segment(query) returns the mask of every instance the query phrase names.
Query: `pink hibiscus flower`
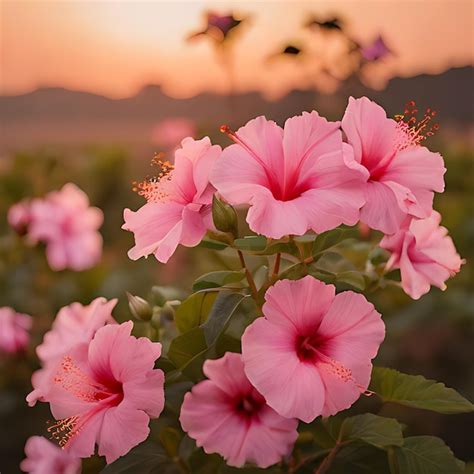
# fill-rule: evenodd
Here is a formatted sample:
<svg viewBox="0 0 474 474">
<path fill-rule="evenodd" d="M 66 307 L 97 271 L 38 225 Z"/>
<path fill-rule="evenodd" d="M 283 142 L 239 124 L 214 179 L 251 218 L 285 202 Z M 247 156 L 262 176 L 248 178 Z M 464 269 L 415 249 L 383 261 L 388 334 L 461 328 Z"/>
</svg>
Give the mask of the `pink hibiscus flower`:
<svg viewBox="0 0 474 474">
<path fill-rule="evenodd" d="M 161 344 L 152 342 L 146 338 L 136 338 L 130 335 L 133 325 L 130 321 L 119 325 L 107 325 L 98 330 L 88 347 L 81 345 L 77 346 L 59 360 L 53 375 L 49 377 L 50 388 L 45 399 L 49 403 L 53 415 L 58 421 L 48 429 L 61 446 L 73 456 L 84 458 L 92 455 L 97 443 L 99 455 L 104 455 L 108 464 L 124 455 L 132 448 L 146 439 L 149 433 L 149 419 L 159 417 L 164 405 L 164 375 L 162 371 L 154 368 L 154 364 L 161 352 Z"/>
<path fill-rule="evenodd" d="M 421 122 L 418 127 L 409 127 L 406 123 L 388 119 L 383 108 L 366 98 L 356 99 L 351 97 L 342 121 L 342 128 L 354 150 L 354 159 L 368 170 L 370 176 L 365 188 L 367 202 L 361 211 L 360 219 L 372 228 L 388 234 L 396 232 L 408 214 L 423 219 L 431 214 L 434 192 L 444 192 L 444 174 L 446 170 L 441 155 L 431 152 L 425 147 L 418 145 L 423 138 L 423 128 L 427 122 Z"/>
<path fill-rule="evenodd" d="M 46 243 L 46 253 L 49 265 L 52 269 L 57 271 L 69 268 L 75 271 L 81 271 L 91 268 L 99 262 L 102 252 L 102 237 L 98 231 L 103 221 L 103 214 L 101 210 L 90 206 L 88 196 L 74 184 L 68 183 L 59 191 L 50 192 L 44 199 L 34 199 L 31 204 L 31 220 L 29 228 L 29 237 L 34 242 L 41 241 Z"/>
<path fill-rule="evenodd" d="M 28 457 L 21 462 L 20 469 L 26 473 L 35 474 L 79 474 L 81 471 L 81 460 L 72 456 L 45 438 L 40 436 L 33 436 L 28 439 L 25 446 L 25 454 Z"/>
<path fill-rule="evenodd" d="M 215 190 L 209 182 L 209 171 L 221 152 L 221 147 L 211 144 L 210 139 L 206 137 L 198 141 L 188 138 L 182 141 L 182 147 L 175 152 L 175 167 L 166 162 L 158 161 L 161 170 L 158 177 L 140 184 L 139 193 L 147 199 L 147 203 L 135 212 L 125 208 L 123 229 L 133 232 L 135 237 L 135 246 L 127 253 L 132 260 L 152 254 L 162 263 L 166 263 L 175 251 L 179 243 L 190 248 L 198 245 L 209 228 L 213 228 L 211 211 L 212 199 Z"/>
<path fill-rule="evenodd" d="M 29 203 L 26 199 L 13 205 L 9 208 L 7 217 L 8 223 L 13 230 L 19 234 L 22 235 L 26 234 L 31 218 L 30 207 Z"/>
<path fill-rule="evenodd" d="M 277 239 L 287 235 L 303 235 L 309 228 L 318 233 L 332 229 L 342 224 L 355 225 L 359 219 L 359 209 L 364 203 L 363 191 L 368 172 L 348 155 L 344 157 L 340 122 L 330 122 L 313 112 L 287 119 L 284 130 L 274 122 L 259 117 L 249 122 L 235 133 L 223 127 L 236 143 L 226 148 L 211 172 L 211 181 L 223 197 L 233 205 L 250 204 L 247 220 L 251 229 L 257 233 Z"/>
<path fill-rule="evenodd" d="M 30 339 L 30 331 L 32 324 L 32 319 L 29 315 L 18 313 L 10 307 L 2 307 L 0 310 L 0 352 L 11 354 L 15 354 L 26 350 Z"/>
<path fill-rule="evenodd" d="M 220 453 L 230 466 L 241 467 L 247 462 L 254 463 L 261 468 L 265 468 L 280 461 L 284 457 L 290 454 L 297 436 L 297 421 L 280 416 L 266 404 L 265 400 L 250 383 L 245 375 L 241 355 L 234 353 L 226 353 L 220 360 L 206 360 L 203 368 L 205 375 L 210 379 L 198 383 L 185 397 L 181 409 L 180 420 L 183 430 L 196 440 L 197 446 L 202 447 L 206 453 Z"/>
<path fill-rule="evenodd" d="M 263 308 L 265 318 L 259 318 L 246 329 L 242 339 L 242 348 L 245 371 L 250 381 L 265 398 L 268 404 L 282 416 L 298 418 L 309 423 L 319 415 L 328 416 L 350 407 L 368 387 L 372 367 L 371 362 L 384 338 L 385 329 L 380 315 L 362 295 L 349 291 L 335 295 L 335 287 L 320 282 L 309 275 L 297 281 L 281 280 L 267 291 Z"/>
<path fill-rule="evenodd" d="M 430 291 L 430 285 L 436 286 L 442 290 L 446 289 L 445 281 L 460 271 L 461 265 L 465 262 L 456 251 L 453 241 L 448 235 L 448 230 L 440 225 L 441 215 L 433 210 L 429 218 L 423 219 L 414 219 L 408 218 L 396 234 L 384 237 L 380 243 L 381 247 L 389 250 L 392 254 L 390 259 L 387 263 L 387 269 L 400 268 L 402 285 L 405 292 L 414 299 L 418 299 Z"/>
<path fill-rule="evenodd" d="M 61 308 L 53 323 L 51 330 L 46 333 L 42 343 L 36 349 L 37 354 L 44 367 L 32 375 L 32 384 L 34 389 L 26 398 L 29 405 L 34 406 L 38 400 L 44 401 L 50 387 L 51 374 L 56 370 L 57 361 L 78 345 L 83 345 L 87 347 L 97 331 L 106 324 L 117 324 L 112 315 L 112 311 L 117 302 L 116 298 L 110 301 L 100 297 L 95 299 L 89 305 L 84 306 L 79 303 L 73 303 L 68 306 Z"/>
</svg>

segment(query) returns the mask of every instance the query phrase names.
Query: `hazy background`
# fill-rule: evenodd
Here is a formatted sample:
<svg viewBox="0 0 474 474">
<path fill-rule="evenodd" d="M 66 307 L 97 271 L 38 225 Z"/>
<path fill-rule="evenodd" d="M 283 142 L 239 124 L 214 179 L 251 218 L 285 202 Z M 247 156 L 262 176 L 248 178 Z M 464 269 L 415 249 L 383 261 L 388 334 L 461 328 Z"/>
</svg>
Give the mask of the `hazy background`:
<svg viewBox="0 0 474 474">
<path fill-rule="evenodd" d="M 186 2 L 174 1 L 0 1 L 0 306 L 8 305 L 34 316 L 33 341 L 26 356 L 0 360 L 0 472 L 17 472 L 27 436 L 46 433 L 47 407 L 27 408 L 23 398 L 30 389 L 30 374 L 38 365 L 33 351 L 59 308 L 75 300 L 87 304 L 94 296 L 118 297 L 117 319 L 129 318 L 124 291 L 146 296 L 153 284 L 176 285 L 189 292 L 192 281 L 203 271 L 237 266 L 233 257 L 199 249 L 180 249 L 166 267 L 152 258 L 131 263 L 125 253 L 132 244 L 132 235 L 120 230 L 124 207 L 137 208 L 143 201 L 131 191 L 133 181 L 147 175 L 153 152 L 171 152 L 175 143 L 166 143 L 156 134 L 164 119 L 183 118 L 195 129 L 195 137 L 207 135 L 220 144 L 229 144 L 217 129 L 225 122 L 235 127 L 262 113 L 282 124 L 287 117 L 314 109 L 334 120 L 341 117 L 349 96 L 366 95 L 384 105 L 391 116 L 402 111 L 407 100 L 415 100 L 421 109 L 435 107 L 441 131 L 427 143 L 431 149 L 442 152 L 447 165 L 446 192 L 436 197 L 435 204 L 467 263 L 445 292 L 435 290 L 416 302 L 394 288 L 374 295 L 372 299 L 384 316 L 389 331 L 377 362 L 442 381 L 474 400 L 474 300 L 472 274 L 474 226 L 474 70 L 473 3 L 469 1 L 267 1 Z M 41 249 L 27 249 L 6 226 L 7 207 L 24 197 L 41 195 L 70 181 L 76 182 L 105 213 L 103 262 L 95 269 L 81 273 L 49 271 Z M 474 461 L 472 438 L 473 415 L 441 416 L 414 410 L 397 412 L 389 406 L 386 413 L 410 424 L 410 434 L 434 434 L 443 437 L 461 460 Z M 187 42 L 187 35 L 203 29 L 205 10 L 235 14 L 244 20 L 226 46 L 216 46 L 207 36 Z M 382 59 L 355 69 L 354 54 L 345 50 L 348 40 L 364 45 L 372 41 L 381 34 L 392 52 Z M 338 16 L 343 32 L 303 26 L 314 15 L 322 21 Z M 303 51 L 299 55 L 280 54 L 289 44 Z M 88 472 L 97 472 L 99 463 L 88 461 Z"/>
</svg>

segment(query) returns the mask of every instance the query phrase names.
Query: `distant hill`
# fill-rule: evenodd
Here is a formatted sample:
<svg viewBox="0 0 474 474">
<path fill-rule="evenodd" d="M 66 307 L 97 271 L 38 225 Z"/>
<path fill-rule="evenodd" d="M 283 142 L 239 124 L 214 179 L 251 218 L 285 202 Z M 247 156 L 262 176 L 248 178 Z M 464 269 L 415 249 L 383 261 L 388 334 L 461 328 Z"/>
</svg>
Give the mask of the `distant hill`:
<svg viewBox="0 0 474 474">
<path fill-rule="evenodd" d="M 166 95 L 158 85 L 145 86 L 137 95 L 125 99 L 115 100 L 94 94 L 57 88 L 43 88 L 27 94 L 15 96 L 0 96 L 0 150 L 27 148 L 46 144 L 119 143 L 132 144 L 149 143 L 151 130 L 154 124 L 166 117 L 186 116 L 197 121 L 203 129 L 216 128 L 224 122 L 237 127 L 256 115 L 264 115 L 281 123 L 288 117 L 306 110 L 315 109 L 333 119 L 341 116 L 349 95 L 360 96 L 365 95 L 383 104 L 391 115 L 400 112 L 407 101 L 414 98 L 422 107 L 431 106 L 440 112 L 440 122 L 467 126 L 474 121 L 474 67 L 452 68 L 439 75 L 422 75 L 406 78 L 393 78 L 383 91 L 375 91 L 366 87 L 355 78 L 345 82 L 337 92 L 329 95 L 309 90 L 295 90 L 276 102 L 266 100 L 261 94 L 254 92 L 237 95 L 231 98 L 215 94 L 206 93 L 187 99 L 175 99 Z"/>
</svg>

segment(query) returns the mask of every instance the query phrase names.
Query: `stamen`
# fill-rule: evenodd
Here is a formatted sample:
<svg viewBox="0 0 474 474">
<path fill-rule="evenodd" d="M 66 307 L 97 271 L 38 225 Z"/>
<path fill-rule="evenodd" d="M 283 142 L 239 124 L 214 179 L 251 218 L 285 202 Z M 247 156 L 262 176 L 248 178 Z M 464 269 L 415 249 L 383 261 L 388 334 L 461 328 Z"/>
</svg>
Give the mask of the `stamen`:
<svg viewBox="0 0 474 474">
<path fill-rule="evenodd" d="M 60 366 L 53 380 L 55 383 L 60 384 L 62 388 L 78 398 L 87 402 L 96 402 L 106 398 L 109 394 L 104 387 L 101 386 L 96 383 L 75 364 L 72 358 L 68 355 L 64 356 Z"/>
<path fill-rule="evenodd" d="M 327 366 L 328 371 L 339 378 L 344 382 L 351 382 L 358 388 L 361 393 L 367 396 L 371 396 L 374 392 L 367 390 L 354 379 L 352 372 L 352 370 L 344 365 L 340 362 L 328 356 L 312 344 L 310 337 L 305 337 L 301 343 L 300 349 L 308 353 L 313 353 L 319 363 Z"/>
<path fill-rule="evenodd" d="M 174 167 L 168 160 L 164 160 L 164 153 L 156 153 L 151 162 L 151 166 L 157 166 L 159 169 L 158 173 L 150 177 L 146 177 L 144 181 L 140 182 L 133 182 L 133 186 L 132 190 L 144 198 L 149 202 L 155 203 L 160 202 L 166 202 L 169 197 L 169 182 L 171 181 Z"/>
<path fill-rule="evenodd" d="M 47 430 L 51 435 L 51 439 L 57 441 L 60 447 L 64 449 L 69 441 L 77 434 L 79 433 L 81 428 L 78 426 L 79 416 L 73 416 L 68 418 L 57 420 L 56 423 L 48 427 Z"/>
<path fill-rule="evenodd" d="M 415 101 L 411 101 L 407 103 L 403 114 L 396 115 L 395 119 L 398 123 L 398 128 L 400 132 L 396 145 L 398 150 L 402 150 L 410 146 L 417 146 L 427 138 L 433 136 L 439 129 L 439 123 L 432 123 L 432 121 L 437 114 L 437 112 L 428 107 L 423 117 L 419 122 L 417 116 L 418 112 Z"/>
<path fill-rule="evenodd" d="M 220 128 L 221 133 L 225 134 L 233 141 L 241 146 L 261 165 L 267 174 L 267 167 L 265 163 L 261 159 L 255 151 L 243 140 L 240 137 L 236 132 L 231 129 L 229 125 L 222 125 Z"/>
</svg>

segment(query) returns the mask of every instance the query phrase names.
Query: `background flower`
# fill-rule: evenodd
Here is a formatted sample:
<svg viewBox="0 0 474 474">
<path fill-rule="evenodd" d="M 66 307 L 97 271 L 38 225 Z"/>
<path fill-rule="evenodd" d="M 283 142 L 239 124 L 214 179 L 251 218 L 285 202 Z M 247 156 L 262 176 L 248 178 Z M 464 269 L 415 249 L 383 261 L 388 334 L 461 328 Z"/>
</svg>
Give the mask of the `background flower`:
<svg viewBox="0 0 474 474">
<path fill-rule="evenodd" d="M 88 196 L 73 183 L 68 183 L 59 191 L 51 192 L 42 199 L 34 199 L 31 203 L 31 220 L 28 232 L 29 238 L 34 242 L 41 241 L 46 243 L 46 253 L 49 264 L 53 270 L 62 270 L 68 268 L 77 271 L 89 269 L 99 262 L 102 252 L 102 237 L 98 231 L 103 221 L 103 214 L 101 210 L 90 206 Z"/>
<path fill-rule="evenodd" d="M 81 471 L 81 460 L 72 456 L 44 437 L 38 436 L 33 436 L 28 439 L 25 446 L 25 453 L 27 458 L 22 461 L 20 467 L 22 471 L 32 474 L 79 474 Z"/>
<path fill-rule="evenodd" d="M 27 348 L 30 338 L 30 334 L 29 332 L 32 326 L 32 319 L 29 315 L 18 313 L 10 307 L 2 307 L 0 310 L 0 352 L 14 354 L 23 351 Z"/>
</svg>

